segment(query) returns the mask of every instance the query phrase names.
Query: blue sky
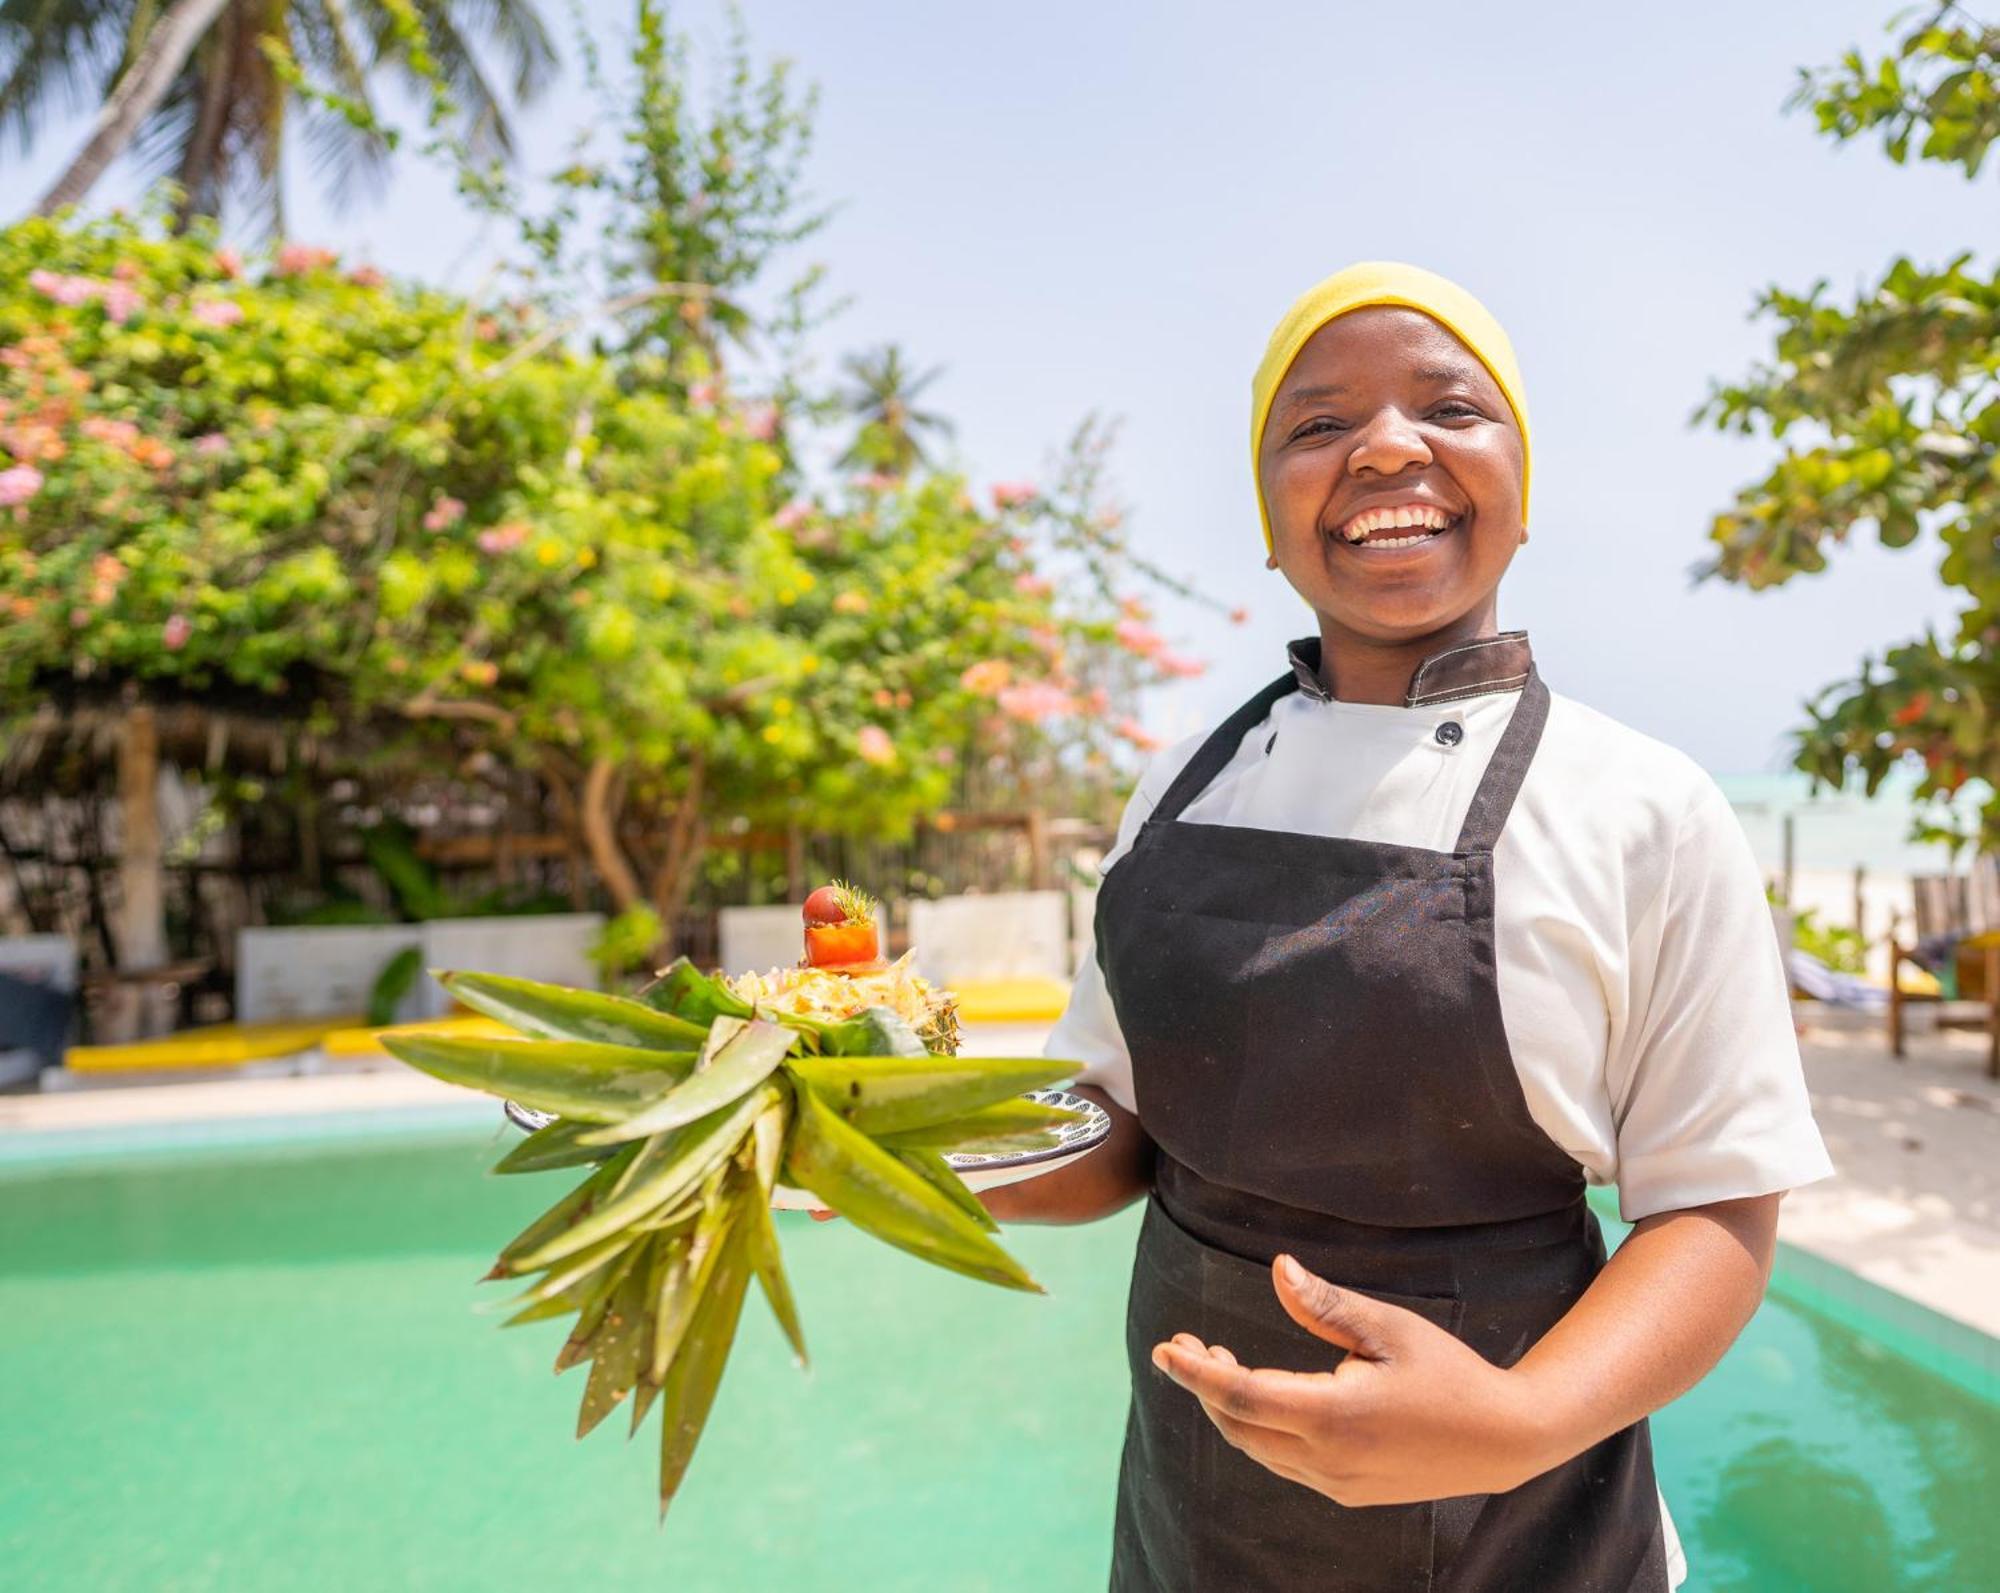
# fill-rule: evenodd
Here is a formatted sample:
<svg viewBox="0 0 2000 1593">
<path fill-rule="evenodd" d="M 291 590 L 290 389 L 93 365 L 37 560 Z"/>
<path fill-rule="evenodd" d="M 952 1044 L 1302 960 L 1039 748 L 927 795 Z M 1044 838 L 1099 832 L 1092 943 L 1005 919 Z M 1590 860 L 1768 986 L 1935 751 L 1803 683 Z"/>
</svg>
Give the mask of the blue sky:
<svg viewBox="0 0 2000 1593">
<path fill-rule="evenodd" d="M 1249 376 L 1273 321 L 1299 289 L 1353 258 L 1406 258 L 1462 280 L 1509 326 L 1525 371 L 1536 447 L 1534 531 L 1502 590 L 1502 623 L 1529 627 L 1550 684 L 1727 772 L 1777 768 L 1800 699 L 1875 651 L 1949 615 L 1931 547 L 1849 550 L 1832 573 L 1762 596 L 1687 582 L 1709 515 L 1770 458 L 1770 448 L 1687 427 L 1712 377 L 1739 375 L 1769 342 L 1746 315 L 1762 284 L 1857 286 L 1900 251 L 1928 259 L 1991 245 L 1992 192 L 1933 169 L 1896 169 L 1871 146 L 1836 150 L 1781 106 L 1798 68 L 1879 43 L 1892 3 L 1834 0 L 1634 7 L 1594 5 L 1090 4 L 1021 0 L 1004 7 L 750 0 L 744 11 L 759 49 L 791 57 L 824 94 L 812 183 L 840 211 L 811 249 L 856 303 L 823 337 L 828 355 L 893 339 L 947 372 L 930 397 L 958 421 L 957 452 L 978 480 L 1032 477 L 1086 412 L 1123 418 L 1114 474 L 1143 550 L 1254 617 L 1246 629 L 1167 604 L 1162 628 L 1213 666 L 1205 677 L 1158 694 L 1149 723 L 1171 737 L 1212 721 L 1282 669 L 1281 642 L 1312 628 L 1311 615 L 1263 563 L 1244 440 Z M 438 175 L 409 167 L 383 199 L 333 216 L 306 183 L 292 187 L 293 233 L 392 268 L 473 287 L 502 240 L 477 234 Z M 592 105 L 572 76 L 525 117 L 528 170 L 553 167 Z M 80 123 L 0 168 L 0 211 L 18 213 L 77 143 Z M 579 6 L 609 60 L 630 16 L 623 0 Z M 719 40 L 721 10 L 707 2 L 676 13 L 701 39 Z M 572 33 L 563 0 L 545 0 L 559 39 Z"/>
</svg>

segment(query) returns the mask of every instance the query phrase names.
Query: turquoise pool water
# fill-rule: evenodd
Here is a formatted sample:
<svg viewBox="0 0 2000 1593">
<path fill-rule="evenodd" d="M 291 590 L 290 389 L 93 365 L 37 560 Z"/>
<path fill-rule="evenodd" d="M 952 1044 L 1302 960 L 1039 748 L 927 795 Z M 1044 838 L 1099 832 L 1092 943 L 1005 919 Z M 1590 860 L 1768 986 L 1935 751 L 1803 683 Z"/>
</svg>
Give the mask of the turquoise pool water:
<svg viewBox="0 0 2000 1593">
<path fill-rule="evenodd" d="M 1118 1326 L 1134 1224 L 1129 1218 L 1088 1230 L 1018 1230 L 1009 1240 L 1053 1293 L 1021 1298 L 926 1269 L 846 1228 L 787 1218 L 784 1238 L 816 1362 L 810 1377 L 795 1371 L 761 1303 L 754 1301 L 708 1437 L 666 1528 L 652 1525 L 653 1456 L 613 1419 L 580 1446 L 570 1437 L 582 1373 L 550 1377 L 558 1325 L 504 1331 L 474 1310 L 476 1279 L 498 1245 L 562 1187 L 550 1178 L 485 1178 L 495 1136 L 443 1129 L 390 1143 L 299 1143 L 0 1167 L 0 1586 L 27 1591 L 667 1588 L 687 1593 L 1006 1593 L 1102 1587 L 1125 1383 Z M 2000 1436 L 1991 1365 L 1865 1320 L 1809 1278 L 1784 1281 L 1716 1374 L 1656 1420 L 1662 1476 L 1703 1593 L 1994 1587 Z"/>
</svg>

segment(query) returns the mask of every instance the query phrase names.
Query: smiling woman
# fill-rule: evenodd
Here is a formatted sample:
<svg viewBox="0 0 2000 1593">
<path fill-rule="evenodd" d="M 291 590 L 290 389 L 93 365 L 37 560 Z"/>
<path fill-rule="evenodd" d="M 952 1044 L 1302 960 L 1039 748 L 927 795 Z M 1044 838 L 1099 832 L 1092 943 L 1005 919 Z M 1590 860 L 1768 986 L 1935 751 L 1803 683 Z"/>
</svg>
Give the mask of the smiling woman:
<svg viewBox="0 0 2000 1593">
<path fill-rule="evenodd" d="M 1080 1221 L 1147 1195 L 1127 1314 L 1133 1393 L 1120 1485 L 1114 1590 L 1419 1589 L 1663 1593 L 1683 1575 L 1678 1543 L 1655 1490 L 1648 1415 L 1705 1376 L 1754 1310 L 1770 1265 L 1778 1192 L 1824 1175 L 1758 870 L 1725 799 L 1692 761 L 1546 688 L 1524 632 L 1498 628 L 1499 585 L 1526 535 L 1531 452 L 1519 371 L 1504 331 L 1463 289 L 1409 266 L 1363 265 L 1302 295 L 1278 327 L 1253 383 L 1252 440 L 1269 562 L 1314 610 L 1319 632 L 1291 643 L 1287 671 L 1213 730 L 1162 753 L 1133 795 L 1097 899 L 1096 941 L 1048 1053 L 1082 1060 L 1115 1122 L 1108 1147 L 1063 1172 L 988 1199 L 1001 1216 Z M 1632 1234 L 1613 1260 L 1582 1197 L 1587 1183 L 1617 1183 Z"/>
</svg>

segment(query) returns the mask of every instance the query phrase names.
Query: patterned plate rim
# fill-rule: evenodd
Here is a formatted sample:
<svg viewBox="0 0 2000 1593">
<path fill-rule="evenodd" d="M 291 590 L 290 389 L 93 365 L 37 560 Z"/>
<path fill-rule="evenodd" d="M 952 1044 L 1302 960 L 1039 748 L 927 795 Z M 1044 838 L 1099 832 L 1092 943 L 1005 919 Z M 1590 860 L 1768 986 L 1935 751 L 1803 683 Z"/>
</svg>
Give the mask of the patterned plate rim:
<svg viewBox="0 0 2000 1593">
<path fill-rule="evenodd" d="M 955 1171 L 993 1171 L 1026 1167 L 1079 1154 L 1097 1147 L 1109 1136 L 1112 1124 L 1108 1113 L 1095 1102 L 1059 1088 L 1026 1092 L 1025 1098 L 1084 1114 L 1086 1120 L 1059 1128 L 1060 1144 L 1040 1151 L 989 1154 L 947 1153 L 946 1159 Z M 522 1131 L 533 1133 L 556 1119 L 556 1114 L 544 1113 L 507 1099 L 504 1103 L 505 1118 Z"/>
</svg>

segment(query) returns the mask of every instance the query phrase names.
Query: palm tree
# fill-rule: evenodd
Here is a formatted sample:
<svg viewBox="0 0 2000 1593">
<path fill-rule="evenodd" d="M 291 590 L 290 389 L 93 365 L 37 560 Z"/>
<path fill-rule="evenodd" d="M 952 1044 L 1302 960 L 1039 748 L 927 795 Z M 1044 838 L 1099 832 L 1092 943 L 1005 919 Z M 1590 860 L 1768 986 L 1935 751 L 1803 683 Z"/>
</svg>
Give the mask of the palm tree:
<svg viewBox="0 0 2000 1593">
<path fill-rule="evenodd" d="M 244 198 L 271 230 L 282 230 L 279 175 L 288 135 L 296 124 L 316 172 L 343 198 L 382 179 L 390 149 L 370 118 L 351 118 L 290 88 L 269 53 L 291 56 L 311 82 L 372 111 L 371 83 L 392 75 L 423 93 L 426 84 L 397 28 L 396 7 L 374 0 L 0 0 L 0 137 L 10 132 L 23 150 L 32 143 L 39 114 L 52 102 L 95 96 L 102 106 L 89 141 L 40 206 L 45 213 L 80 200 L 112 161 L 129 148 L 149 177 L 173 176 L 183 191 L 179 220 L 219 215 L 227 198 Z M 480 158 L 511 152 L 512 136 L 505 108 L 479 57 L 494 51 L 517 101 L 531 99 L 554 76 L 555 52 L 532 0 L 412 0 L 426 51 L 459 110 L 468 145 Z"/>
<path fill-rule="evenodd" d="M 898 345 L 889 344 L 872 353 L 848 355 L 841 364 L 852 385 L 843 397 L 848 408 L 863 424 L 838 464 L 845 468 L 864 467 L 902 476 L 918 465 L 931 465 L 919 433 L 950 436 L 954 427 L 944 416 L 914 407 L 917 397 L 944 372 L 937 366 L 919 376 L 911 372 Z"/>
</svg>

